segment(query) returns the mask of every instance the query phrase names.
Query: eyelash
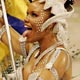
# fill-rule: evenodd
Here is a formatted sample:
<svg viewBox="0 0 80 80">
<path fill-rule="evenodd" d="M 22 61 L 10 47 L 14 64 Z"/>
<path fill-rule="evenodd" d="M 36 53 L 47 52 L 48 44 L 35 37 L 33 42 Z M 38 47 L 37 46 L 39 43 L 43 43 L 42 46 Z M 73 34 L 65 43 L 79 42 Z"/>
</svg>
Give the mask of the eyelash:
<svg viewBox="0 0 80 80">
<path fill-rule="evenodd" d="M 36 13 L 32 12 L 31 15 L 33 17 L 37 17 L 38 15 Z"/>
<path fill-rule="evenodd" d="M 27 15 L 31 15 L 33 17 L 37 17 L 38 15 L 37 14 L 33 12 L 29 13 L 27 11 Z"/>
</svg>

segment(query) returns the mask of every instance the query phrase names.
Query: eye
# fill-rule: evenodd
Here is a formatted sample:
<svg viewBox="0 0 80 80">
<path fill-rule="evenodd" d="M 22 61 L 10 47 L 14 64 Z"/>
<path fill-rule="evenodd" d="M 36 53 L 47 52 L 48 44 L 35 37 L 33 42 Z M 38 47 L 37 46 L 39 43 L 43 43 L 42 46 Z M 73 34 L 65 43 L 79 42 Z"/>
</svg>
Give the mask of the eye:
<svg viewBox="0 0 80 80">
<path fill-rule="evenodd" d="M 32 12 L 31 15 L 33 17 L 37 17 L 38 15 L 36 13 Z"/>
</svg>

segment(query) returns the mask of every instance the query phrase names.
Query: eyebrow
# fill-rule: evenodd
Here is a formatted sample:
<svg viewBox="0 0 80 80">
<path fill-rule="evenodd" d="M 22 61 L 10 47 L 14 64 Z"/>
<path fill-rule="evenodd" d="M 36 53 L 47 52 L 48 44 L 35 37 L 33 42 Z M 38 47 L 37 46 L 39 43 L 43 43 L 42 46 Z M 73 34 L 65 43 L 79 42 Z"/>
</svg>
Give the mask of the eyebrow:
<svg viewBox="0 0 80 80">
<path fill-rule="evenodd" d="M 40 10 L 38 10 L 32 9 L 34 10 L 29 10 L 26 12 L 32 12 L 38 14 L 40 13 Z"/>
<path fill-rule="evenodd" d="M 41 12 L 39 11 L 32 11 L 32 12 L 37 14 Z"/>
</svg>

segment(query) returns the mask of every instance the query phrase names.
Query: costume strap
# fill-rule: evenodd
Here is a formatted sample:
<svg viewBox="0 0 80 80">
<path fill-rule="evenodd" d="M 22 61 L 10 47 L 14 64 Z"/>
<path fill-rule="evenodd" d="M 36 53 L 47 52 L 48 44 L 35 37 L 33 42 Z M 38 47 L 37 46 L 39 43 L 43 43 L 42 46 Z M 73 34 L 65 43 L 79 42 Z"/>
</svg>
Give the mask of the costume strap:
<svg viewBox="0 0 80 80">
<path fill-rule="evenodd" d="M 34 51 L 38 48 L 39 48 L 39 45 L 37 44 L 31 48 L 29 52 L 29 55 L 27 57 L 25 61 L 25 64 L 28 63 L 28 62 Z"/>
<path fill-rule="evenodd" d="M 57 71 L 54 67 L 50 69 L 50 70 L 53 75 L 54 77 L 55 75 L 55 79 L 58 80 L 59 80 L 59 76 Z"/>
<path fill-rule="evenodd" d="M 56 48 L 56 50 L 52 56 L 50 60 L 46 65 L 45 67 L 46 69 L 50 69 L 54 66 L 53 65 L 59 56 L 61 51 L 59 48 Z"/>
<path fill-rule="evenodd" d="M 38 80 L 38 78 L 40 74 L 39 72 L 35 72 L 31 74 L 30 74 L 28 78 L 28 80 Z"/>
<path fill-rule="evenodd" d="M 64 48 L 61 49 L 64 50 L 68 58 L 67 61 L 66 72 L 70 66 L 70 65 L 72 61 L 72 59 L 68 51 Z"/>
<path fill-rule="evenodd" d="M 56 50 L 52 56 L 50 60 L 46 65 L 45 68 L 50 70 L 53 75 L 54 75 L 56 80 L 59 80 L 59 76 L 57 71 L 53 66 L 56 61 L 58 58 L 61 52 L 61 50 L 64 50 L 64 48 L 62 48 L 58 47 L 57 49 L 56 47 Z"/>
<path fill-rule="evenodd" d="M 70 65 L 72 61 L 72 59 L 69 53 L 65 48 L 61 48 L 59 47 L 61 50 L 65 51 L 66 54 L 68 58 L 67 61 L 66 72 L 70 66 Z"/>
<path fill-rule="evenodd" d="M 51 51 L 51 53 L 55 50 L 57 46 L 62 45 L 60 44 L 62 43 L 58 42 L 56 43 L 47 49 L 42 53 L 41 54 L 37 59 L 35 63 L 35 67 L 39 62 L 47 53 Z"/>
</svg>

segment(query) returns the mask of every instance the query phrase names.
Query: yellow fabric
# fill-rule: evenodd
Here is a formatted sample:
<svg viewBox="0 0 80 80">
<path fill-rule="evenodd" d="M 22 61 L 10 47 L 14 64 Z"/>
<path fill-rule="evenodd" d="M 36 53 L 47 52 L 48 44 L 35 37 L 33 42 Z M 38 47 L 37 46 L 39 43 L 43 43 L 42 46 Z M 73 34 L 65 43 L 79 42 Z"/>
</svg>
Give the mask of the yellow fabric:
<svg viewBox="0 0 80 80">
<path fill-rule="evenodd" d="M 27 12 L 29 1 L 27 0 L 5 0 L 5 2 L 6 10 L 8 14 L 17 18 L 21 20 L 24 20 L 26 18 Z"/>
<path fill-rule="evenodd" d="M 5 57 L 9 54 L 9 50 L 7 46 L 3 43 L 0 41 L 0 63 L 4 58 Z"/>
</svg>

